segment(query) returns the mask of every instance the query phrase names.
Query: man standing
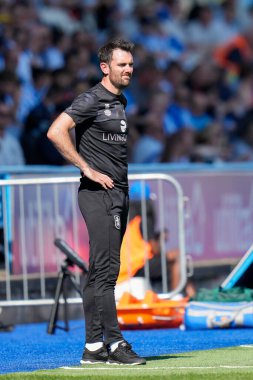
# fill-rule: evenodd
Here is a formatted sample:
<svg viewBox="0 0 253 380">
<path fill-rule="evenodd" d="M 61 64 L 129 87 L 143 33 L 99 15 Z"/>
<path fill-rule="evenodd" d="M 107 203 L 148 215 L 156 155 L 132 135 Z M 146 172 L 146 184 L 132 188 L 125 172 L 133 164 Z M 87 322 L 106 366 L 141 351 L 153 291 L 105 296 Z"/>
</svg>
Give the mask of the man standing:
<svg viewBox="0 0 253 380">
<path fill-rule="evenodd" d="M 103 76 L 101 82 L 77 97 L 70 106 L 54 121 L 48 132 L 48 137 L 65 158 L 81 170 L 81 182 L 78 195 L 79 206 L 86 223 L 90 240 L 89 272 L 83 295 L 83 300 L 86 325 L 86 344 L 81 363 L 88 363 L 105 362 L 115 364 L 129 364 L 134 365 L 146 363 L 145 359 L 138 356 L 132 349 L 130 344 L 124 340 L 118 325 L 114 292 L 120 266 L 120 249 L 127 222 L 129 197 L 128 196 L 127 159 L 127 122 L 125 114 L 126 100 L 121 91 L 129 84 L 133 70 L 133 44 L 121 39 L 114 39 L 99 49 L 98 56 Z M 76 134 L 76 150 L 72 143 L 69 132 L 74 126 Z"/>
</svg>

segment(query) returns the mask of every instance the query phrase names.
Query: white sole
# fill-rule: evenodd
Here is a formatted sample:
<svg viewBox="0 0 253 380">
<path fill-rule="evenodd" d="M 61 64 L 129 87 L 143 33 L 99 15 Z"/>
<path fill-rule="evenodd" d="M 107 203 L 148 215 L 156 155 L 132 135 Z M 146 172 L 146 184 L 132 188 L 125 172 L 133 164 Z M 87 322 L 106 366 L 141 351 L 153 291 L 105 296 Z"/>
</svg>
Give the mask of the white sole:
<svg viewBox="0 0 253 380">
<path fill-rule="evenodd" d="M 102 361 L 93 361 L 85 360 L 87 361 L 81 360 L 80 359 L 80 363 L 83 364 L 106 364 L 106 362 Z"/>
<path fill-rule="evenodd" d="M 130 366 L 128 365 L 132 366 L 137 365 L 143 365 L 147 363 L 126 363 L 112 362 L 108 362 L 107 360 L 106 364 L 111 365 L 126 365 Z"/>
</svg>

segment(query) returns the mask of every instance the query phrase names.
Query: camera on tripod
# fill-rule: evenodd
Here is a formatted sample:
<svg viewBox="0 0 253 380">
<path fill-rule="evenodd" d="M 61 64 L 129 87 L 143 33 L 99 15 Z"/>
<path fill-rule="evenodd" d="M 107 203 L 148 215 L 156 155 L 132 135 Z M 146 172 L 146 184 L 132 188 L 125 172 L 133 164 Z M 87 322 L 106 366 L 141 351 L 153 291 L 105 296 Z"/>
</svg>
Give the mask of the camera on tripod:
<svg viewBox="0 0 253 380">
<path fill-rule="evenodd" d="M 69 331 L 68 316 L 68 309 L 67 296 L 65 286 L 65 280 L 68 278 L 72 284 L 75 290 L 81 295 L 81 293 L 79 285 L 76 281 L 74 274 L 69 270 L 69 267 L 73 267 L 75 265 L 84 273 L 88 273 L 88 266 L 77 254 L 63 239 L 57 238 L 54 243 L 61 251 L 61 252 L 65 254 L 66 258 L 61 265 L 61 269 L 58 275 L 57 285 L 55 293 L 54 302 L 51 310 L 50 317 L 47 330 L 48 334 L 54 334 L 56 328 L 60 328 L 66 330 L 64 331 Z M 63 296 L 64 304 L 64 317 L 65 327 L 58 326 L 57 323 L 59 303 L 61 294 Z"/>
</svg>

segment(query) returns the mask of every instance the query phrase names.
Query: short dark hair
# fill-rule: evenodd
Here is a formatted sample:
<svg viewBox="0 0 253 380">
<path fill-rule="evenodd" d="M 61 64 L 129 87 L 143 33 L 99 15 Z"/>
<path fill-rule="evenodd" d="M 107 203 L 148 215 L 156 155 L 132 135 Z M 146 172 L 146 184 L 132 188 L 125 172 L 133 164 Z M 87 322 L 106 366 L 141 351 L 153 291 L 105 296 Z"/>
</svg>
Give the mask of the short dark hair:
<svg viewBox="0 0 253 380">
<path fill-rule="evenodd" d="M 107 43 L 98 50 L 98 54 L 99 62 L 102 63 L 100 62 L 110 63 L 110 62 L 112 58 L 112 54 L 115 49 L 120 49 L 131 53 L 132 55 L 134 48 L 134 44 L 126 40 L 125 40 L 118 38 L 114 38 Z"/>
</svg>

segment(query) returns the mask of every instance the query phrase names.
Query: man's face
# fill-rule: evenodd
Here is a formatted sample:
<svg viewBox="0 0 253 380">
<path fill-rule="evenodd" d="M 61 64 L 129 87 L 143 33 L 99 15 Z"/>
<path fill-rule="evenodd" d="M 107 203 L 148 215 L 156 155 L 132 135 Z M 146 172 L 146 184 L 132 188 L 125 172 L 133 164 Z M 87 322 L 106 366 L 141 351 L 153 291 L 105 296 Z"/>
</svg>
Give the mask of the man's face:
<svg viewBox="0 0 253 380">
<path fill-rule="evenodd" d="M 114 87 L 121 90 L 128 86 L 133 72 L 133 57 L 131 53 L 120 49 L 115 49 L 112 54 L 112 58 L 109 64 L 105 64 L 105 70 L 102 71 L 109 76 L 107 77 Z"/>
</svg>

